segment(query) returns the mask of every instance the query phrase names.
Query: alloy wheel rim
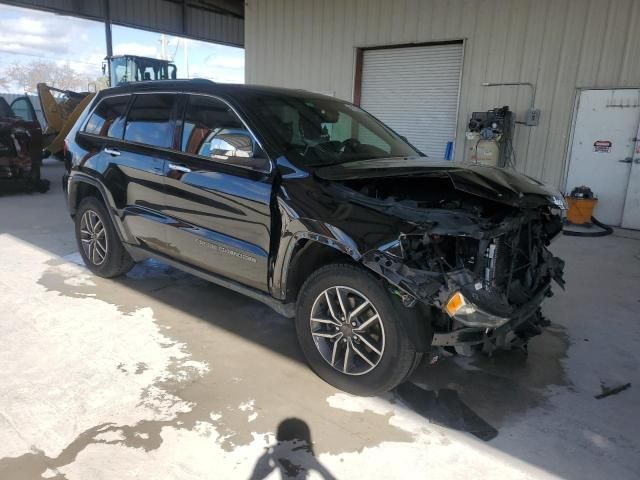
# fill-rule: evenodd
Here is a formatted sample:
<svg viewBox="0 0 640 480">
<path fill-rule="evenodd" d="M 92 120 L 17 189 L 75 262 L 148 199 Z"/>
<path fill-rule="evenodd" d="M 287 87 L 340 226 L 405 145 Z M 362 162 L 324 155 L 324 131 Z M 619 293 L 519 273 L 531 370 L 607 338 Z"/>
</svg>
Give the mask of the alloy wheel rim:
<svg viewBox="0 0 640 480">
<path fill-rule="evenodd" d="M 364 294 L 353 288 L 342 286 L 333 286 L 320 293 L 316 299 L 311 310 L 310 321 L 310 327 L 313 340 L 319 352 L 325 361 L 335 369 L 344 374 L 351 375 L 363 375 L 373 370 L 380 362 L 384 353 L 385 341 L 385 334 L 382 320 L 378 312 L 372 303 Z"/>
<path fill-rule="evenodd" d="M 82 216 L 80 226 L 80 236 L 82 247 L 86 257 L 96 266 L 103 264 L 106 258 L 108 250 L 108 242 L 104 225 L 102 221 L 96 212 L 92 210 L 86 210 Z"/>
</svg>

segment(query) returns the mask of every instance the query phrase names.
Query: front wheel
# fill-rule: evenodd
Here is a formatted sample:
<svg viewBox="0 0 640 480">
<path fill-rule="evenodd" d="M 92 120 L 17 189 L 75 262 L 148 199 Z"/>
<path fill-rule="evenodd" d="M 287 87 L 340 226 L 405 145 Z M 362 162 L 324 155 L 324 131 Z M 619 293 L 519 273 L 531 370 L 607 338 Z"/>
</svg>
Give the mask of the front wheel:
<svg viewBox="0 0 640 480">
<path fill-rule="evenodd" d="M 380 280 L 371 273 L 352 265 L 334 264 L 321 268 L 309 277 L 301 289 L 296 316 L 296 331 L 303 352 L 312 369 L 324 380 L 342 390 L 359 395 L 373 395 L 392 389 L 409 376 L 423 354 L 416 352 L 405 325 L 406 308 L 390 294 Z"/>
</svg>

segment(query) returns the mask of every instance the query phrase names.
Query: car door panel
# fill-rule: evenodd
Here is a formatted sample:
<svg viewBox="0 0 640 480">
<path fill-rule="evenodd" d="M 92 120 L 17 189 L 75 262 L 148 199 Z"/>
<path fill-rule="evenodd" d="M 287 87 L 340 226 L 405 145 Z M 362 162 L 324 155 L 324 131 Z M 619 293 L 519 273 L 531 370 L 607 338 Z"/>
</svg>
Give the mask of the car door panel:
<svg viewBox="0 0 640 480">
<path fill-rule="evenodd" d="M 267 175 L 250 172 L 225 172 L 212 161 L 183 157 L 178 160 L 192 171 L 177 173 L 169 169 L 166 184 L 167 203 L 166 214 L 173 219 L 169 231 L 169 241 L 174 252 L 182 261 L 266 291 L 270 232 L 270 214 L 271 182 Z"/>
<path fill-rule="evenodd" d="M 168 252 L 168 245 L 166 231 L 167 218 L 162 213 L 166 198 L 164 189 L 165 185 L 164 177 L 166 160 L 159 155 L 151 148 L 122 144 L 119 149 L 120 154 L 112 164 L 116 168 L 108 170 L 105 175 L 105 184 L 109 185 L 112 192 L 122 188 L 121 194 L 125 200 L 121 214 L 124 225 L 134 236 L 139 243 L 147 248 L 164 252 Z"/>
<path fill-rule="evenodd" d="M 234 165 L 235 159 L 225 163 L 213 159 L 216 152 L 209 151 L 214 142 L 209 140 L 214 132 L 227 132 L 230 138 L 242 131 L 246 131 L 240 121 L 223 102 L 216 99 L 208 101 L 200 99 L 203 103 L 197 105 L 197 113 L 203 118 L 192 120 L 185 114 L 186 128 L 181 148 L 195 153 L 176 152 L 167 165 L 166 187 L 167 201 L 166 213 L 173 221 L 169 229 L 169 242 L 179 260 L 264 291 L 268 291 L 267 278 L 271 221 L 271 176 L 267 173 L 245 167 L 250 158 L 238 160 L 245 166 Z M 202 122 L 219 123 L 232 122 L 234 128 L 204 128 L 197 129 L 189 125 L 190 121 L 198 125 Z M 213 113 L 208 107 L 221 109 Z M 208 157 L 196 154 L 206 152 Z"/>
<path fill-rule="evenodd" d="M 124 131 L 124 141 L 119 148 L 117 156 L 121 171 L 126 177 L 126 193 L 127 203 L 123 211 L 123 223 L 135 234 L 137 241 L 147 248 L 167 254 L 171 254 L 167 234 L 167 225 L 170 221 L 163 213 L 166 201 L 165 187 L 166 159 L 170 157 L 174 134 L 178 95 L 169 93 L 148 93 L 135 95 L 129 110 Z"/>
</svg>

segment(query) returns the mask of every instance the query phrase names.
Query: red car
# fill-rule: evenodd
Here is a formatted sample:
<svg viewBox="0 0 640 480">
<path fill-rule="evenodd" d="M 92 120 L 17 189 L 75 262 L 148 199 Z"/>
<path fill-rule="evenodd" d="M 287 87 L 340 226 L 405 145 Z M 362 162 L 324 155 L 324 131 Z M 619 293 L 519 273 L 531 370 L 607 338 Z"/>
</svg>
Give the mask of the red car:
<svg viewBox="0 0 640 480">
<path fill-rule="evenodd" d="M 0 192 L 22 190 L 45 192 L 49 189 L 49 181 L 41 179 L 40 173 L 42 162 L 43 141 L 42 130 L 37 118 L 32 104 L 27 96 L 17 97 L 10 105 L 0 96 Z"/>
</svg>

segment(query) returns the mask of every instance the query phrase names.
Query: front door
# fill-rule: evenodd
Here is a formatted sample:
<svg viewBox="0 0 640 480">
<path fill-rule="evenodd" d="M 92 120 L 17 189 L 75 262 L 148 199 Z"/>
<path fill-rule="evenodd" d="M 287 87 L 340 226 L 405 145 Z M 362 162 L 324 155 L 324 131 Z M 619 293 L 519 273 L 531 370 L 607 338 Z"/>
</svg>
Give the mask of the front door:
<svg viewBox="0 0 640 480">
<path fill-rule="evenodd" d="M 187 98 L 181 132 L 180 153 L 176 153 L 167 165 L 166 192 L 167 196 L 165 213 L 172 221 L 168 233 L 174 258 L 207 271 L 264 291 L 268 291 L 267 279 L 271 222 L 270 202 L 272 189 L 269 163 L 242 122 L 226 103 L 217 98 L 201 95 L 192 95 Z"/>
<path fill-rule="evenodd" d="M 569 194 L 573 188 L 584 185 L 589 186 L 599 199 L 594 214 L 597 219 L 609 225 L 640 229 L 640 147 L 638 130 L 640 122 L 640 89 L 609 89 L 607 90 L 582 90 L 580 94 L 574 130 L 566 189 Z"/>
<path fill-rule="evenodd" d="M 10 106 L 15 115 L 25 121 L 30 122 L 38 122 L 35 110 L 32 103 L 30 99 L 26 95 L 24 96 L 18 97 L 13 100 Z"/>
</svg>

